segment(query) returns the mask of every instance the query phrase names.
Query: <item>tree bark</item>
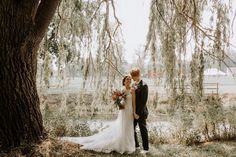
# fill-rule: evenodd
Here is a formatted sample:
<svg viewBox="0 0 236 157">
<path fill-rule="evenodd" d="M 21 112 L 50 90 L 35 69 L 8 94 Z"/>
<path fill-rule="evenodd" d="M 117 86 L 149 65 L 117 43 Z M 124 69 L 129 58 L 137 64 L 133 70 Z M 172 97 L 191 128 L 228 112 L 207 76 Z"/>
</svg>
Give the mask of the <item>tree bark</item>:
<svg viewBox="0 0 236 157">
<path fill-rule="evenodd" d="M 18 0 L 20 1 L 12 0 L 1 0 L 0 3 L 0 149 L 5 149 L 10 147 L 14 147 L 26 144 L 38 142 L 46 136 L 43 126 L 42 116 L 40 110 L 40 104 L 36 86 L 37 50 L 51 20 L 60 0 Z"/>
</svg>

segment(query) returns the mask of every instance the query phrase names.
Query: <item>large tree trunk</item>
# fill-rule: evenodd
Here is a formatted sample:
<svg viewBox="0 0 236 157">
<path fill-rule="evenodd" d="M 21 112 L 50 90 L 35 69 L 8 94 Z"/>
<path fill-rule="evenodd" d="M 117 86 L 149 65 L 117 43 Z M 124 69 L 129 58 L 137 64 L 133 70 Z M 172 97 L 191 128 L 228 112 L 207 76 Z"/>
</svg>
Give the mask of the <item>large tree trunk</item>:
<svg viewBox="0 0 236 157">
<path fill-rule="evenodd" d="M 39 99 L 36 86 L 36 79 L 37 51 L 39 44 L 43 37 L 52 18 L 56 8 L 59 3 L 59 0 L 33 0 L 29 1 L 25 0 L 1 0 L 0 3 L 0 149 L 18 146 L 22 144 L 38 142 L 45 137 L 43 126 L 42 117 L 39 106 Z"/>
</svg>

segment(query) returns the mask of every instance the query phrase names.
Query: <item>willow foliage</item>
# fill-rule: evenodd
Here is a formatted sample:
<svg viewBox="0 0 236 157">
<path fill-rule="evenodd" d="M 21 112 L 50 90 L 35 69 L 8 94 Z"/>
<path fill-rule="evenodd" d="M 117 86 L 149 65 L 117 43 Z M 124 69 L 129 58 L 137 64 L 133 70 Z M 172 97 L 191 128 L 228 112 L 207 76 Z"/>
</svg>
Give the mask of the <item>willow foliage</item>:
<svg viewBox="0 0 236 157">
<path fill-rule="evenodd" d="M 191 74 L 190 76 L 191 90 L 196 97 L 200 98 L 203 93 L 203 80 L 204 62 L 207 60 L 213 62 L 217 61 L 220 65 L 224 59 L 226 50 L 230 45 L 229 41 L 230 35 L 230 18 L 229 18 L 231 7 L 231 1 L 226 2 L 215 0 L 151 0 L 149 31 L 147 37 L 146 50 L 149 50 L 153 61 L 159 61 L 164 63 L 164 67 L 167 87 L 173 105 L 175 102 L 175 98 L 178 94 L 182 95 L 187 92 L 185 83 L 187 80 L 189 70 Z M 189 66 L 186 61 L 190 59 L 185 57 L 187 52 L 192 54 L 190 65 L 190 69 L 188 69 Z M 161 54 L 161 58 L 155 58 L 159 52 Z M 207 19 L 206 15 L 211 15 L 209 20 Z M 203 22 L 210 21 L 211 22 L 207 25 Z M 157 67 L 153 67 L 155 71 Z"/>
<path fill-rule="evenodd" d="M 89 80 L 96 84 L 98 88 L 101 84 L 102 76 L 107 75 L 108 83 L 106 87 L 111 86 L 111 83 L 118 74 L 116 69 L 121 63 L 122 54 L 121 52 L 122 48 L 119 31 L 120 22 L 116 16 L 114 2 L 105 0 L 94 0 L 90 1 L 84 0 L 75 0 L 71 1 L 67 0 L 63 0 L 58 8 L 55 16 L 50 26 L 47 34 L 39 52 L 39 60 L 41 58 L 43 65 L 38 67 L 43 69 L 41 75 L 44 79 L 44 84 L 46 85 L 50 77 L 49 73 L 51 73 L 52 62 L 56 60 L 56 65 L 58 74 L 57 75 L 60 80 L 64 81 L 65 77 L 72 73 L 72 72 L 83 76 L 83 87 L 85 87 Z M 109 15 L 113 12 L 113 18 Z"/>
</svg>

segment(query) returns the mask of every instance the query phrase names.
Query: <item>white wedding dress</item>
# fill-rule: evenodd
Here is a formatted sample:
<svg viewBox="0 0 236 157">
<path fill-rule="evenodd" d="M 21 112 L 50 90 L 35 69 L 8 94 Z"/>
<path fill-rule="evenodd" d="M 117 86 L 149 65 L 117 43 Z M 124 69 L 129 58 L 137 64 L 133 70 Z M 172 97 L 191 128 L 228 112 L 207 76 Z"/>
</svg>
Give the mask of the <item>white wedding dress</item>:
<svg viewBox="0 0 236 157">
<path fill-rule="evenodd" d="M 132 98 L 130 91 L 126 91 L 127 95 L 126 103 L 125 105 L 125 109 L 119 111 L 117 119 L 113 122 L 106 128 L 98 133 L 92 136 L 84 137 L 63 137 L 63 140 L 66 140 L 72 142 L 77 143 L 81 145 L 81 149 L 97 151 L 98 152 L 102 152 L 109 153 L 113 151 L 115 151 L 122 154 L 125 153 L 132 153 L 136 150 L 135 149 L 134 128 L 133 121 Z"/>
</svg>

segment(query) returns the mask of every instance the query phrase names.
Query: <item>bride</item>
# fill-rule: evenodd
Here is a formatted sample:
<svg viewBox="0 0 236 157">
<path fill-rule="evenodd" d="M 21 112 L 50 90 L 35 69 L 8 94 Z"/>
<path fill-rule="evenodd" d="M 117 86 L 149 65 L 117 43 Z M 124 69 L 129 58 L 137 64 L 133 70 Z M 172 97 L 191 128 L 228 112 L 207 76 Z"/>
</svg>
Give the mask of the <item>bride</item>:
<svg viewBox="0 0 236 157">
<path fill-rule="evenodd" d="M 120 110 L 119 111 L 117 119 L 113 122 L 106 128 L 100 132 L 92 136 L 84 137 L 64 137 L 63 140 L 65 140 L 80 144 L 82 149 L 108 153 L 115 151 L 122 154 L 124 153 L 128 153 L 129 154 L 134 152 L 135 150 L 134 128 L 134 117 L 137 117 L 137 114 L 135 112 L 135 92 L 131 87 L 131 77 L 129 76 L 125 76 L 122 81 L 122 83 L 124 87 L 123 91 L 126 93 L 126 100 L 125 104 L 124 109 Z"/>
</svg>

